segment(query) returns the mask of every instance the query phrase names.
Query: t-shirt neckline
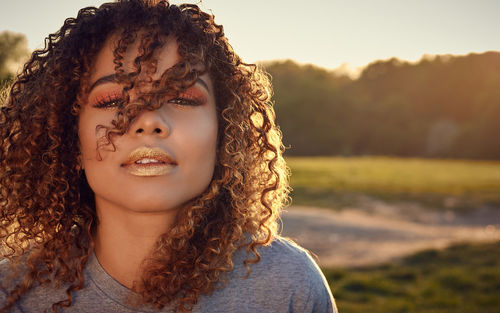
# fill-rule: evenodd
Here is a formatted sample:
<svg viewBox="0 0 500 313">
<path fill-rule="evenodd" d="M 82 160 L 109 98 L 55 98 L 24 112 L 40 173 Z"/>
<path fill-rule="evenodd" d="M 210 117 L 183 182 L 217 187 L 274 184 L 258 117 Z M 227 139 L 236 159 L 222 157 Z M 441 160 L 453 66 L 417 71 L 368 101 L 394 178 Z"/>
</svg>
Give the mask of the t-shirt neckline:
<svg viewBox="0 0 500 313">
<path fill-rule="evenodd" d="M 105 271 L 94 252 L 91 253 L 88 263 L 86 267 L 88 276 L 102 294 L 118 304 L 130 310 L 138 312 L 139 308 L 143 312 L 157 312 L 159 311 L 144 305 L 137 307 L 132 306 L 131 301 L 138 295 L 115 279 Z"/>
</svg>

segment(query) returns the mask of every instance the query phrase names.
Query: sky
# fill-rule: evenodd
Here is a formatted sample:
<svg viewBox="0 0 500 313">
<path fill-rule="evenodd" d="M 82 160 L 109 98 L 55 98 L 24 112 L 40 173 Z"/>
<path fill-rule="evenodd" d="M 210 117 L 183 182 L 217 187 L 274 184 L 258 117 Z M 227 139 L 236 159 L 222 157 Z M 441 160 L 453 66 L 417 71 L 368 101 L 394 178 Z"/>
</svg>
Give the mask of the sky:
<svg viewBox="0 0 500 313">
<path fill-rule="evenodd" d="M 235 51 L 247 62 L 286 59 L 292 59 L 300 63 L 309 63 L 330 69 L 341 67 L 345 70 L 355 72 L 372 61 L 394 57 L 404 60 L 417 61 L 424 55 L 446 54 L 463 55 L 473 52 L 500 51 L 500 17 L 500 1 L 496 0 L 344 0 L 224 0 L 178 1 L 172 0 L 176 4 L 183 2 L 197 3 L 205 10 L 214 13 L 216 22 L 223 25 L 227 36 Z M 46 36 L 58 30 L 66 17 L 75 17 L 80 8 L 99 5 L 107 1 L 95 0 L 24 0 L 18 1 L 0 0 L 0 31 L 7 30 L 26 34 L 30 49 L 41 48 Z"/>
</svg>

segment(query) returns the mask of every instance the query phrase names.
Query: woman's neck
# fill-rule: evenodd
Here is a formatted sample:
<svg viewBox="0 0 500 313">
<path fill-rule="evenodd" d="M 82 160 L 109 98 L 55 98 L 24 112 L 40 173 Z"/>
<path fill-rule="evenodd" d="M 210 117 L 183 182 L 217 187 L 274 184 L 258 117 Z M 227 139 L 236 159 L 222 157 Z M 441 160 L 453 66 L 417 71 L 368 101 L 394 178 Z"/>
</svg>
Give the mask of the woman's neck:
<svg viewBox="0 0 500 313">
<path fill-rule="evenodd" d="M 171 226 L 174 220 L 176 211 L 148 212 L 132 211 L 117 207 L 112 204 L 111 203 L 97 203 L 97 213 L 99 221 L 95 238 L 95 253 L 100 263 L 106 272 L 116 280 L 125 286 L 131 289 L 136 281 L 140 278 L 141 272 L 140 268 L 144 259 L 151 254 L 153 247 L 160 235 L 164 234 Z"/>
</svg>

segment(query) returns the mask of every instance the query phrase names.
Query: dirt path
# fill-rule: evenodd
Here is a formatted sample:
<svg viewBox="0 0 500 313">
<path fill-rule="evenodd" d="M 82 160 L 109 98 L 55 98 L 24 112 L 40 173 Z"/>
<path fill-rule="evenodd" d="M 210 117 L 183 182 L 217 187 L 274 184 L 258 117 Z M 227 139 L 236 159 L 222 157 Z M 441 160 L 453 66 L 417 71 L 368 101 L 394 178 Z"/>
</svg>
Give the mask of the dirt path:
<svg viewBox="0 0 500 313">
<path fill-rule="evenodd" d="M 375 208 L 369 212 L 355 209 L 346 209 L 339 212 L 327 209 L 296 206 L 291 206 L 285 210 L 282 216 L 283 235 L 291 238 L 318 256 L 320 266 L 358 266 L 382 263 L 428 248 L 441 248 L 457 242 L 483 241 L 500 240 L 500 212 L 494 209 L 487 212 L 479 211 L 467 216 L 456 216 L 448 211 L 443 213 L 427 212 L 417 214 L 401 214 L 389 206 Z"/>
</svg>

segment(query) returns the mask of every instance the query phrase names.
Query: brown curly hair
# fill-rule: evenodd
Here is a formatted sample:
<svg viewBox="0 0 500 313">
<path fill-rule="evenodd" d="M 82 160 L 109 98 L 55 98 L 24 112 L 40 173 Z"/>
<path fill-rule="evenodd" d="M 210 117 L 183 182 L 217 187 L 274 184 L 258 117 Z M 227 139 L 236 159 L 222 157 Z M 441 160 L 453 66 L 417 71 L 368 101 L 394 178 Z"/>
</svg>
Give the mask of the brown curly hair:
<svg viewBox="0 0 500 313">
<path fill-rule="evenodd" d="M 97 223 L 94 195 L 85 178 L 78 170 L 77 159 L 79 153 L 78 114 L 88 87 L 88 78 L 93 59 L 111 34 L 119 34 L 120 40 L 114 52 L 116 75 L 124 87 L 124 96 L 137 83 L 136 78 L 166 37 L 172 35 L 178 40 L 181 61 L 166 72 L 155 86 L 156 95 L 181 91 L 193 83 L 200 74 L 208 72 L 213 81 L 218 115 L 218 134 L 217 163 L 211 183 L 203 193 L 191 201 L 189 208 L 179 212 L 174 226 L 158 238 L 154 251 L 146 260 L 138 292 L 143 303 L 149 303 L 159 308 L 174 302 L 178 311 L 189 311 L 201 294 L 208 294 L 225 281 L 222 274 L 233 269 L 232 255 L 239 249 L 246 249 L 254 254 L 244 262 L 250 274 L 250 264 L 260 262 L 258 247 L 269 244 L 276 234 L 279 211 L 288 198 L 288 170 L 282 156 L 281 134 L 274 122 L 270 84 L 267 75 L 254 65 L 244 63 L 233 51 L 224 35 L 222 26 L 215 24 L 213 16 L 190 4 L 171 5 L 166 1 L 123 0 L 81 9 L 76 18 L 68 18 L 60 30 L 46 39 L 45 48 L 34 52 L 13 84 L 9 95 L 0 112 L 0 248 L 4 257 L 26 265 L 24 276 L 10 291 L 7 303 L 0 311 L 5 312 L 36 284 L 56 283 L 66 286 L 67 299 L 53 304 L 51 309 L 57 312 L 59 308 L 71 306 L 74 293 L 84 286 L 83 270 L 93 249 L 93 238 Z M 107 141 L 126 132 L 128 126 L 142 110 L 156 110 L 160 104 L 130 103 L 122 101 L 112 127 L 106 130 Z M 123 54 L 135 40 L 140 40 L 141 48 L 132 73 L 125 73 L 122 67 Z M 201 72 L 196 64 L 204 64 Z"/>
</svg>

